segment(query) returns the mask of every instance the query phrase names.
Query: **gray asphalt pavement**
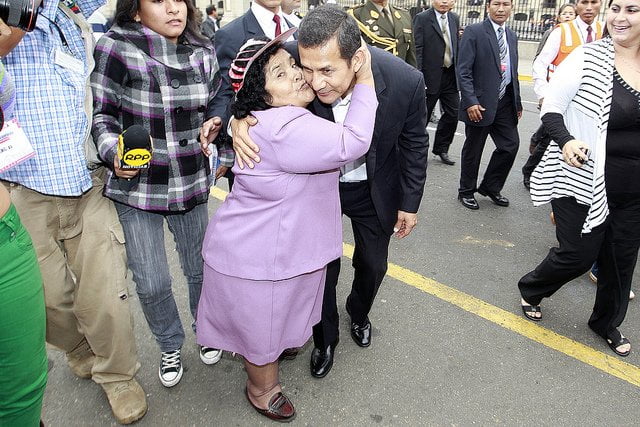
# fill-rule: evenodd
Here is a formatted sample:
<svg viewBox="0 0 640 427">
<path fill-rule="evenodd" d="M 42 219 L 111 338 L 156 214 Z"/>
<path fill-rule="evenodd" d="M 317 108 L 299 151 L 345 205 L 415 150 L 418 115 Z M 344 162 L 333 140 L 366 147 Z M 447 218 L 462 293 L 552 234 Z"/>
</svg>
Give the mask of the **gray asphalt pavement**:
<svg viewBox="0 0 640 427">
<path fill-rule="evenodd" d="M 323 380 L 311 378 L 308 367 L 311 347 L 308 343 L 297 359 L 281 364 L 281 380 L 299 413 L 293 425 L 581 425 L 627 425 L 639 423 L 639 387 L 486 320 L 398 280 L 386 277 L 370 316 L 373 326 L 373 343 L 369 349 L 360 349 L 350 340 L 344 303 L 352 276 L 349 260 L 345 257 L 338 291 L 341 314 L 341 338 L 332 372 Z M 525 114 L 519 126 L 522 147 L 503 193 L 511 200 L 511 207 L 502 208 L 479 196 L 480 211 L 468 211 L 456 201 L 462 135 L 457 136 L 449 153 L 457 165 L 449 167 L 430 157 L 426 189 L 416 230 L 406 239 L 392 241 L 389 261 L 515 314 L 520 313 L 517 280 L 536 265 L 555 243 L 554 230 L 548 219 L 549 206 L 534 208 L 522 183 L 520 169 L 528 154 L 529 137 L 539 124 L 531 83 L 522 83 Z M 255 413 L 243 396 L 245 377 L 241 361 L 227 353 L 217 365 L 207 367 L 200 362 L 193 334 L 189 334 L 183 352 L 187 370 L 180 385 L 166 390 L 157 379 L 159 352 L 143 317 L 132 285 L 132 298 L 141 367 L 137 377 L 148 395 L 149 411 L 139 426 L 264 425 L 272 423 Z M 52 366 L 44 404 L 43 419 L 48 426 L 116 425 L 101 387 L 89 381 L 75 378 L 66 366 L 64 355 L 51 350 Z M 586 324 L 594 301 L 595 287 L 586 276 L 573 281 L 543 303 L 543 327 L 605 353 L 612 354 L 602 339 L 590 331 Z M 187 306 L 186 285 L 174 251 L 170 262 L 183 324 L 191 324 Z M 640 346 L 640 301 L 633 301 L 621 329 L 635 345 Z M 635 347 L 628 360 L 630 370 L 640 365 L 640 347 Z M 488 141 L 481 173 L 486 165 L 493 143 Z M 345 222 L 345 242 L 353 243 L 350 227 Z M 212 198 L 209 209 L 213 212 L 220 202 Z M 167 247 L 173 246 L 171 236 L 167 235 Z"/>
</svg>

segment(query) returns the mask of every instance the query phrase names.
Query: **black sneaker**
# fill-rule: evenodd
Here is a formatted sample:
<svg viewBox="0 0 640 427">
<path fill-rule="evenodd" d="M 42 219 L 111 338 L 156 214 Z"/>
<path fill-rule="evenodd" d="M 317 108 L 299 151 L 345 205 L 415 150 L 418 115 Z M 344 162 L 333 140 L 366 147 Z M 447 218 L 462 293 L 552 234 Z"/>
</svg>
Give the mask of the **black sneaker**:
<svg viewBox="0 0 640 427">
<path fill-rule="evenodd" d="M 181 350 L 180 349 L 173 351 L 161 353 L 161 363 L 159 369 L 159 377 L 163 386 L 168 387 L 172 387 L 179 383 L 183 374 L 183 367 L 181 363 Z"/>
</svg>

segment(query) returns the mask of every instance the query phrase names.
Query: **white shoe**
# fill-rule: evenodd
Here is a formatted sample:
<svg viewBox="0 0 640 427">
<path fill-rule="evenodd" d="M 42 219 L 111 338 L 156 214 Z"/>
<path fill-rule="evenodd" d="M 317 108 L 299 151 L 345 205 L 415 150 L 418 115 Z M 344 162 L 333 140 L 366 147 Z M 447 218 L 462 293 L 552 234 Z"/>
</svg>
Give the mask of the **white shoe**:
<svg viewBox="0 0 640 427">
<path fill-rule="evenodd" d="M 633 300 L 635 297 L 635 292 L 634 294 L 633 290 L 630 290 L 629 300 Z"/>
<path fill-rule="evenodd" d="M 161 363 L 158 371 L 160 380 L 163 386 L 168 387 L 172 387 L 179 383 L 183 375 L 183 367 L 181 363 L 181 358 L 180 349 L 169 352 L 162 352 L 161 357 Z"/>
<path fill-rule="evenodd" d="M 207 365 L 212 365 L 216 363 L 221 359 L 222 355 L 222 350 L 210 347 L 202 346 L 201 345 L 199 354 L 202 362 Z"/>
</svg>

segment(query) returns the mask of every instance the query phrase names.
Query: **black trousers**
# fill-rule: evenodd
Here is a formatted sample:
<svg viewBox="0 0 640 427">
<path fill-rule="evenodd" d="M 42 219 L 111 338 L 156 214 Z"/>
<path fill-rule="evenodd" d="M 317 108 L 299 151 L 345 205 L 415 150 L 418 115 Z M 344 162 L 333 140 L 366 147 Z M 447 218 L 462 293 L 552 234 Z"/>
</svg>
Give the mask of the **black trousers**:
<svg viewBox="0 0 640 427">
<path fill-rule="evenodd" d="M 499 101 L 494 122 L 487 126 L 474 126 L 467 124 L 465 129 L 466 138 L 463 146 L 461 158 L 461 173 L 459 195 L 470 198 L 477 189 L 477 181 L 482 155 L 487 137 L 491 136 L 496 148 L 493 152 L 482 181 L 480 187 L 494 193 L 499 193 L 502 189 L 516 157 L 519 145 L 519 139 L 516 114 L 512 99 L 510 84 L 504 97 Z"/>
<path fill-rule="evenodd" d="M 522 296 L 529 304 L 538 305 L 543 298 L 551 296 L 566 283 L 582 275 L 590 269 L 596 259 L 599 267 L 596 298 L 592 314 L 588 322 L 591 329 L 604 338 L 621 324 L 626 314 L 633 274 L 640 244 L 640 196 L 631 198 L 609 198 L 610 213 L 605 223 L 595 228 L 589 233 L 582 234 L 581 230 L 588 211 L 588 206 L 578 204 L 574 198 L 553 199 L 552 206 L 556 223 L 556 235 L 560 246 L 551 249 L 546 257 L 535 269 L 521 278 L 518 284 Z"/>
<path fill-rule="evenodd" d="M 542 123 L 531 138 L 531 145 L 535 146 L 534 152 L 529 157 L 522 169 L 522 173 L 526 179 L 529 179 L 533 171 L 540 161 L 550 142 L 551 138 Z"/>
<path fill-rule="evenodd" d="M 350 217 L 355 240 L 355 248 L 352 263 L 354 270 L 354 276 L 351 292 L 348 298 L 349 308 L 353 322 L 360 324 L 365 322 L 381 283 L 387 271 L 388 249 L 391 235 L 383 229 L 378 219 L 371 197 L 368 183 L 365 181 L 356 183 L 340 183 L 340 196 L 343 215 Z M 314 344 L 317 348 L 325 348 L 329 345 L 336 342 L 339 336 L 339 317 L 337 308 L 336 291 L 340 269 L 340 258 L 328 264 L 324 293 L 321 322 L 314 326 L 313 330 Z"/>
<path fill-rule="evenodd" d="M 447 153 L 454 137 L 458 121 L 458 113 L 460 100 L 456 82 L 455 71 L 455 67 L 451 66 L 448 68 L 442 68 L 442 74 L 440 87 L 438 92 L 434 94 L 426 93 L 427 118 L 430 118 L 437 102 L 439 99 L 443 113 L 438 123 L 433 144 L 432 152 L 437 155 Z"/>
</svg>

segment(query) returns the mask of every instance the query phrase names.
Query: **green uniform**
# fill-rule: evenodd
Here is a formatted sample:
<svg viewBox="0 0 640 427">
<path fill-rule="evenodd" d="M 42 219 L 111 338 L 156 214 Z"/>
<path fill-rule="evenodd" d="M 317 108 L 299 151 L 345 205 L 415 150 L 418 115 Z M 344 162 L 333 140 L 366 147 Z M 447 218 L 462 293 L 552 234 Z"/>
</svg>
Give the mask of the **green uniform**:
<svg viewBox="0 0 640 427">
<path fill-rule="evenodd" d="M 366 42 L 371 45 L 388 51 L 393 54 L 399 57 L 412 66 L 416 67 L 416 56 L 410 15 L 406 10 L 389 5 L 393 23 L 379 11 L 371 0 L 367 0 L 365 4 L 357 6 L 349 10 L 349 14 L 355 17 L 359 24 L 360 29 Z"/>
</svg>

